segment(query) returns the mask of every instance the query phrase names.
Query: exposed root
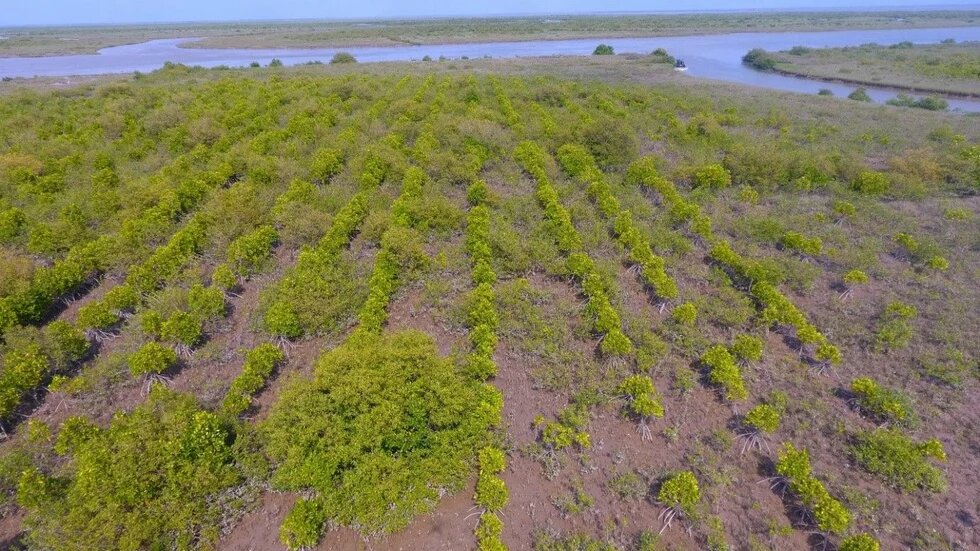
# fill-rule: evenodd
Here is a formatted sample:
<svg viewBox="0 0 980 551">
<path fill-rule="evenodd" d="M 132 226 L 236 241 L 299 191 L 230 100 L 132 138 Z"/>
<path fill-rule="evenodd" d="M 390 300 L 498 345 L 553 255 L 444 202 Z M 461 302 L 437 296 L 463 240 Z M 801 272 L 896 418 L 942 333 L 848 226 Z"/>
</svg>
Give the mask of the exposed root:
<svg viewBox="0 0 980 551">
<path fill-rule="evenodd" d="M 179 343 L 174 346 L 174 351 L 180 356 L 186 358 L 190 358 L 192 354 L 192 347 L 189 345 L 183 343 Z"/>
<path fill-rule="evenodd" d="M 657 518 L 664 524 L 659 533 L 661 534 L 669 528 L 670 528 L 674 520 L 682 515 L 678 507 L 665 508 Z"/>
<path fill-rule="evenodd" d="M 756 484 L 765 484 L 769 485 L 770 490 L 779 493 L 781 499 L 784 498 L 789 486 L 789 480 L 782 476 L 775 476 L 761 480 Z"/>
<path fill-rule="evenodd" d="M 854 291 L 850 288 L 846 288 L 845 291 L 839 294 L 839 299 L 843 301 L 845 301 L 852 297 Z"/>
<path fill-rule="evenodd" d="M 649 442 L 653 442 L 653 435 L 651 430 L 645 419 L 643 419 L 638 423 L 636 427 L 636 431 L 641 434 L 641 441 Z"/>
<path fill-rule="evenodd" d="M 161 384 L 167 386 L 172 380 L 160 374 L 151 374 L 148 375 L 141 391 L 142 396 L 148 395 L 154 384 Z"/>
<path fill-rule="evenodd" d="M 91 328 L 86 330 L 86 337 L 98 343 L 102 343 L 108 340 L 114 339 L 117 335 L 107 331 L 100 329 Z"/>
<path fill-rule="evenodd" d="M 274 337 L 273 342 L 288 358 L 292 345 L 291 341 L 286 337 L 281 335 Z"/>
<path fill-rule="evenodd" d="M 771 454 L 772 450 L 770 445 L 764 434 L 760 431 L 756 430 L 751 430 L 737 435 L 737 439 L 742 441 L 743 445 L 742 444 L 741 454 L 742 454 L 751 449 L 758 450 L 761 454 L 764 449 L 767 453 Z"/>
</svg>

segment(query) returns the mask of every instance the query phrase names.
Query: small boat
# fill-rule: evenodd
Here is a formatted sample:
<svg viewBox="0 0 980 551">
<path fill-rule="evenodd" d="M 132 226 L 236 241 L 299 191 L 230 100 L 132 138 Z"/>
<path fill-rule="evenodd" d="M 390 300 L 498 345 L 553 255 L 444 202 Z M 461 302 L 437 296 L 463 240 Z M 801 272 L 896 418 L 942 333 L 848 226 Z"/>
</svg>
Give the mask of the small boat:
<svg viewBox="0 0 980 551">
<path fill-rule="evenodd" d="M 677 59 L 674 65 L 674 69 L 680 71 L 686 71 L 687 67 L 683 60 L 679 59 Z"/>
</svg>

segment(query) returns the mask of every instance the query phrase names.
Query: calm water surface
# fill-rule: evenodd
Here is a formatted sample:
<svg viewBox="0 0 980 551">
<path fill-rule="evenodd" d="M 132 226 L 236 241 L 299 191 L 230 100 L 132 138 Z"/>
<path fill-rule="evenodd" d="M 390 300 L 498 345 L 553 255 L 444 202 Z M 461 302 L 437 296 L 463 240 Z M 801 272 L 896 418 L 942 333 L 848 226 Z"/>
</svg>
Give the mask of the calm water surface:
<svg viewBox="0 0 980 551">
<path fill-rule="evenodd" d="M 561 55 L 589 55 L 599 41 L 613 46 L 618 53 L 634 52 L 647 53 L 661 46 L 676 57 L 684 59 L 689 68 L 688 75 L 781 90 L 812 94 L 826 87 L 839 96 L 847 96 L 856 86 L 822 82 L 755 71 L 741 64 L 741 56 L 750 49 L 784 50 L 796 45 L 815 47 L 853 46 L 871 42 L 892 44 L 903 41 L 918 43 L 937 43 L 950 37 L 958 41 L 980 41 L 980 27 L 953 28 L 771 33 L 753 33 L 668 37 L 559 40 L 383 47 L 343 48 L 362 62 L 401 61 L 417 60 L 424 57 L 473 58 L 488 56 L 498 58 Z M 340 49 L 205 49 L 183 48 L 179 45 L 195 38 L 154 40 L 137 44 L 104 48 L 94 55 L 75 55 L 34 58 L 0 58 L 0 76 L 18 77 L 86 75 L 140 71 L 147 72 L 160 68 L 166 61 L 209 67 L 221 65 L 244 66 L 255 60 L 264 65 L 275 57 L 290 65 L 316 61 L 326 62 Z M 980 100 L 950 99 L 951 109 L 980 112 Z M 896 95 L 896 91 L 883 88 L 866 87 L 873 101 L 882 102 Z"/>
</svg>

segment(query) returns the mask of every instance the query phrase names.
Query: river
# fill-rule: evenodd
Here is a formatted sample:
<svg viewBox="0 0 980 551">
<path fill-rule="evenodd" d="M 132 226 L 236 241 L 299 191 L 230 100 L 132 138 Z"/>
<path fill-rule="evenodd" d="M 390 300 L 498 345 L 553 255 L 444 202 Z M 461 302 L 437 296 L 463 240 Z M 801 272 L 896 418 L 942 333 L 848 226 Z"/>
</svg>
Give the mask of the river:
<svg viewBox="0 0 980 551">
<path fill-rule="evenodd" d="M 212 49 L 185 48 L 180 45 L 196 38 L 163 39 L 134 44 L 104 48 L 94 55 L 76 55 L 29 58 L 0 58 L 0 77 L 64 76 L 153 71 L 167 61 L 210 67 L 221 65 L 243 66 L 255 61 L 266 64 L 276 57 L 286 65 L 317 61 L 326 62 L 339 50 L 350 52 L 361 62 L 401 61 L 418 60 L 426 56 L 433 58 L 491 57 L 498 58 L 562 55 L 589 55 L 599 42 L 613 46 L 617 53 L 648 53 L 660 46 L 687 63 L 687 75 L 773 89 L 813 94 L 822 88 L 830 89 L 838 96 L 847 96 L 856 86 L 817 81 L 756 71 L 742 64 L 740 59 L 749 49 L 783 50 L 799 45 L 817 48 L 851 46 L 867 43 L 892 44 L 904 41 L 916 43 L 936 43 L 949 38 L 959 41 L 980 41 L 980 27 L 956 27 L 954 28 L 802 32 L 743 33 L 664 37 L 522 41 L 516 42 L 467 43 L 392 47 L 369 47 L 317 49 Z M 949 99 L 950 108 L 980 113 L 980 100 Z M 894 89 L 865 87 L 874 101 L 882 102 L 897 95 Z"/>
</svg>

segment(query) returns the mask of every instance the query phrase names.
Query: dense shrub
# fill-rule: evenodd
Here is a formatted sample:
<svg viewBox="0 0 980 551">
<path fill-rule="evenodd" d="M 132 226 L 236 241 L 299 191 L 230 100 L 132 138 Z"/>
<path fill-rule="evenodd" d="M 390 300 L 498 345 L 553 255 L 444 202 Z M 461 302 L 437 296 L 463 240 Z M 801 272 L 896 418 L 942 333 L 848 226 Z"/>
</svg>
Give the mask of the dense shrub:
<svg viewBox="0 0 980 551">
<path fill-rule="evenodd" d="M 614 55 L 614 47 L 604 44 L 600 44 L 593 50 L 593 55 Z"/>
<path fill-rule="evenodd" d="M 872 101 L 865 88 L 859 87 L 850 93 L 847 97 L 852 100 L 864 102 L 870 102 Z"/>
<path fill-rule="evenodd" d="M 365 534 L 387 533 L 403 528 L 415 515 L 431 510 L 445 491 L 458 491 L 470 474 L 467 466 L 487 437 L 487 430 L 497 422 L 501 405 L 500 393 L 480 382 L 460 377 L 450 360 L 438 357 L 432 339 L 416 331 L 352 340 L 319 358 L 313 380 L 296 380 L 285 389 L 262 428 L 268 442 L 267 452 L 276 464 L 272 483 L 281 489 L 313 491 L 323 508 L 325 518 L 342 525 L 356 526 Z"/>
<path fill-rule="evenodd" d="M 855 395 L 858 407 L 867 415 L 878 422 L 907 426 L 914 424 L 917 419 L 908 397 L 901 393 L 881 386 L 871 378 L 855 378 L 851 384 L 851 391 Z"/>
<path fill-rule="evenodd" d="M 356 58 L 351 54 L 347 52 L 338 52 L 330 59 L 330 64 L 349 64 L 357 62 Z"/>
<path fill-rule="evenodd" d="M 756 69 L 766 71 L 772 70 L 776 68 L 776 60 L 772 55 L 772 54 L 761 48 L 754 48 L 745 54 L 742 59 L 742 62 Z"/>
<path fill-rule="evenodd" d="M 918 489 L 924 489 L 934 492 L 943 492 L 946 487 L 945 477 L 940 469 L 931 464 L 928 460 L 945 461 L 947 457 L 941 443 L 937 439 L 916 443 L 897 429 L 879 429 L 858 434 L 851 451 L 856 461 L 866 470 L 881 477 L 890 484 L 906 492 L 912 492 Z"/>
<path fill-rule="evenodd" d="M 719 189 L 727 187 L 731 185 L 731 175 L 725 167 L 719 164 L 709 164 L 701 167 L 696 170 L 693 176 L 693 183 L 695 187 L 702 187 L 710 189 Z"/>
<path fill-rule="evenodd" d="M 212 413 L 200 409 L 192 398 L 155 386 L 146 402 L 129 413 L 117 413 L 108 429 L 99 429 L 88 423 L 66 422 L 64 430 L 72 437 L 59 435 L 60 450 L 68 454 L 68 461 L 51 474 L 32 468 L 22 475 L 18 489 L 18 501 L 27 511 L 27 538 L 31 545 L 43 548 L 65 548 L 67 533 L 73 546 L 89 549 L 123 549 L 174 548 L 215 545 L 220 532 L 219 523 L 229 506 L 218 497 L 239 482 L 242 476 L 235 462 L 232 447 L 236 435 Z"/>
<path fill-rule="evenodd" d="M 780 452 L 776 466 L 776 473 L 787 480 L 789 488 L 812 513 L 818 527 L 821 531 L 833 533 L 840 533 L 847 529 L 851 522 L 851 515 L 842 504 L 831 496 L 820 481 L 813 476 L 808 453 L 805 449 L 801 450 L 796 449 L 792 444 L 786 443 Z"/>
</svg>

